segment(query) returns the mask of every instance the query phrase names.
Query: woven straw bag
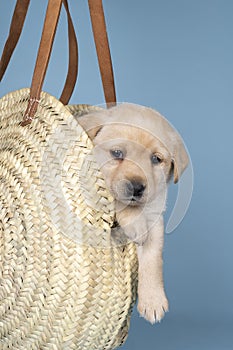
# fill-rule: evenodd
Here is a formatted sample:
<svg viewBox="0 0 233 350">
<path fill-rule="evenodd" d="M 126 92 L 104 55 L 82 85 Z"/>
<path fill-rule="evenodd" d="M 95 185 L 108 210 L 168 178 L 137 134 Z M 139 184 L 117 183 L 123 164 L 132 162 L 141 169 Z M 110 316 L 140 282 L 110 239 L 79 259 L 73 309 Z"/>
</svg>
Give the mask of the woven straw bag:
<svg viewBox="0 0 233 350">
<path fill-rule="evenodd" d="M 81 115 L 97 108 L 85 105 L 67 106 L 47 93 L 39 91 L 39 97 L 32 97 L 33 88 L 19 90 L 8 94 L 0 99 L 0 338 L 0 349 L 63 349 L 72 350 L 113 349 L 122 344 L 127 336 L 131 312 L 136 298 L 137 274 L 137 258 L 134 244 L 112 234 L 114 221 L 114 202 L 106 187 L 92 154 L 92 144 L 87 135 L 74 118 L 72 112 Z M 61 1 L 49 0 L 47 15 L 49 17 L 49 5 L 53 10 L 53 17 L 59 16 Z M 64 0 L 69 20 L 71 26 L 68 3 Z M 54 6 L 57 2 L 57 15 Z"/>
</svg>

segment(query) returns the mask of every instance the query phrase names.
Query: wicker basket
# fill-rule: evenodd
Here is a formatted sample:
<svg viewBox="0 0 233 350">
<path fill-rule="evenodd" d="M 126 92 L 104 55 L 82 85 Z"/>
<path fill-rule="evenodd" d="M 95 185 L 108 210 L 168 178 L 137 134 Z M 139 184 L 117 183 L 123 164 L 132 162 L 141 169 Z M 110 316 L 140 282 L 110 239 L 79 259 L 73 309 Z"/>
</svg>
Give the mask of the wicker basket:
<svg viewBox="0 0 233 350">
<path fill-rule="evenodd" d="M 127 242 L 121 244 L 111 234 L 114 217 L 114 202 L 107 190 L 92 155 L 92 143 L 67 108 L 55 98 L 46 93 L 42 93 L 37 112 L 31 124 L 25 127 L 20 126 L 29 98 L 30 89 L 22 89 L 4 96 L 0 101 L 0 233 L 0 349 L 43 349 L 91 350 L 112 349 L 123 343 L 127 335 L 131 312 L 136 299 L 137 276 L 137 258 L 134 244 Z M 79 105 L 80 114 L 89 112 L 93 107 Z"/>
</svg>

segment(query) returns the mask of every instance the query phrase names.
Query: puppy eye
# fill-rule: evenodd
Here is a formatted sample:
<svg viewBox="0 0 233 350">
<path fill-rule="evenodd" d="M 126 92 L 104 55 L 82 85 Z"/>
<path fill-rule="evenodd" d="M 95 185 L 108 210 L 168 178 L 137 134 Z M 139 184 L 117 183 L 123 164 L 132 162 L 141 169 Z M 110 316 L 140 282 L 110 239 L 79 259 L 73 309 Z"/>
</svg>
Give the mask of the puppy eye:
<svg viewBox="0 0 233 350">
<path fill-rule="evenodd" d="M 122 151 L 118 149 L 114 150 L 111 150 L 110 152 L 111 156 L 115 159 L 122 160 L 124 159 L 124 155 Z"/>
<path fill-rule="evenodd" d="M 158 156 L 154 154 L 151 156 L 151 161 L 153 165 L 154 165 L 158 164 L 162 162 L 162 158 L 161 158 Z"/>
</svg>

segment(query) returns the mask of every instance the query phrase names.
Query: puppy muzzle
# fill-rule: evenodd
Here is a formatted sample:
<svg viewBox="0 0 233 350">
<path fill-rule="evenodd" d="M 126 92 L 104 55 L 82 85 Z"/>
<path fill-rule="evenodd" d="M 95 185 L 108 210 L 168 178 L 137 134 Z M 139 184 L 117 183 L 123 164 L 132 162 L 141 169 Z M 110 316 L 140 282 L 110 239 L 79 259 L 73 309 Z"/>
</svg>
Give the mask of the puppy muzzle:
<svg viewBox="0 0 233 350">
<path fill-rule="evenodd" d="M 139 201 L 143 196 L 146 187 L 142 182 L 131 180 L 133 181 L 128 181 L 125 186 L 125 191 L 126 197 L 127 199 L 131 199 L 133 201 Z"/>
<path fill-rule="evenodd" d="M 136 206 L 144 203 L 146 199 L 145 191 L 146 189 L 146 185 L 141 181 L 132 180 L 128 180 L 124 179 L 124 180 L 120 181 L 114 189 L 114 192 L 116 199 L 128 205 Z"/>
</svg>

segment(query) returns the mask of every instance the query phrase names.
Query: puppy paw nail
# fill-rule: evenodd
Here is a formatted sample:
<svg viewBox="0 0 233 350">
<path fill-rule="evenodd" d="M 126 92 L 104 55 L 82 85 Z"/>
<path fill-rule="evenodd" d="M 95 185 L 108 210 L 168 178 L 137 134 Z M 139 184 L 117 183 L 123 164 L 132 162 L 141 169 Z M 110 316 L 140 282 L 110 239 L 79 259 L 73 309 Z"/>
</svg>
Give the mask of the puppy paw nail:
<svg viewBox="0 0 233 350">
<path fill-rule="evenodd" d="M 165 312 L 168 312 L 168 302 L 165 298 L 165 300 L 161 301 L 152 300 L 151 303 L 147 301 L 147 302 L 144 303 L 140 302 L 138 304 L 138 311 L 141 317 L 143 317 L 152 324 L 156 323 L 160 323 L 163 318 L 165 314 Z"/>
</svg>

